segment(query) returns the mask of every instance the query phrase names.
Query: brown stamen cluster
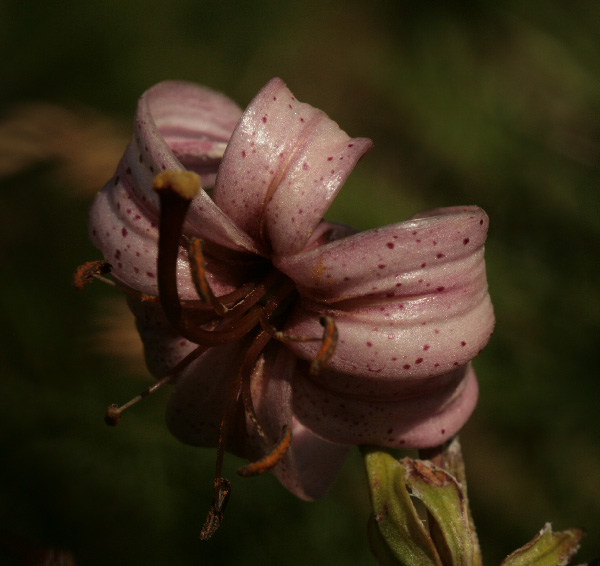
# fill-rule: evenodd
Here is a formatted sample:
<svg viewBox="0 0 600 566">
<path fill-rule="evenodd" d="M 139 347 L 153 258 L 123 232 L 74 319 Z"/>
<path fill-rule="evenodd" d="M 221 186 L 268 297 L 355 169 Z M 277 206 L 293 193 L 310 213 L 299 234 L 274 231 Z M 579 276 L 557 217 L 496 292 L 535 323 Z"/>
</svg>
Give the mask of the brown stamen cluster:
<svg viewBox="0 0 600 566">
<path fill-rule="evenodd" d="M 210 347 L 232 343 L 252 333 L 254 337 L 244 356 L 236 378 L 233 382 L 220 426 L 215 477 L 213 502 L 201 532 L 201 539 L 208 540 L 221 523 L 231 489 L 230 482 L 221 475 L 228 429 L 240 398 L 246 414 L 260 437 L 266 442 L 266 436 L 259 422 L 252 399 L 251 390 L 252 375 L 267 344 L 273 339 L 281 342 L 304 341 L 321 341 L 321 345 L 310 367 L 310 373 L 316 376 L 333 354 L 337 343 L 337 329 L 331 317 L 322 317 L 320 322 L 324 329 L 323 337 L 311 338 L 288 335 L 277 329 L 274 323 L 296 297 L 295 285 L 291 280 L 273 268 L 259 282 L 249 282 L 229 294 L 216 298 L 208 282 L 202 241 L 196 237 L 185 241 L 193 281 L 201 303 L 210 306 L 219 319 L 209 330 L 194 320 L 194 309 L 186 308 L 191 302 L 181 300 L 178 291 L 176 270 L 184 222 L 191 202 L 201 189 L 200 178 L 193 172 L 172 170 L 163 172 L 156 176 L 153 187 L 159 196 L 160 206 L 158 264 L 158 297 L 142 294 L 117 281 L 113 282 L 103 276 L 111 271 L 108 262 L 90 262 L 80 267 L 75 274 L 75 285 L 79 288 L 95 278 L 114 284 L 127 293 L 145 301 L 159 302 L 170 324 L 185 338 L 199 346 L 175 366 L 170 373 L 122 406 L 112 405 L 108 408 L 105 419 L 108 424 L 117 425 L 123 411 L 170 381 Z M 287 425 L 283 427 L 281 440 L 272 448 L 267 447 L 263 457 L 240 468 L 238 474 L 245 477 L 265 473 L 277 465 L 284 456 L 291 443 L 291 427 Z"/>
</svg>

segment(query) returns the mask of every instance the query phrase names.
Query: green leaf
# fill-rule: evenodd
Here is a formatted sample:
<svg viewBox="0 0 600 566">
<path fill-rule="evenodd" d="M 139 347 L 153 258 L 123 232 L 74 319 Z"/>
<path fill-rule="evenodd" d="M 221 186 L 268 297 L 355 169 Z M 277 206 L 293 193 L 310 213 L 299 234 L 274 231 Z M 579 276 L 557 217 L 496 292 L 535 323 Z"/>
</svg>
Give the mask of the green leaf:
<svg viewBox="0 0 600 566">
<path fill-rule="evenodd" d="M 579 548 L 581 540 L 584 534 L 583 529 L 571 529 L 564 531 L 553 533 L 550 523 L 546 523 L 539 533 L 528 543 L 524 546 L 510 554 L 501 564 L 501 566 L 563 566 L 567 564 Z"/>
<path fill-rule="evenodd" d="M 400 461 L 400 465 L 406 470 L 406 481 L 412 495 L 422 501 L 430 515 L 430 519 L 434 524 L 429 529 L 437 535 L 433 538 L 444 565 L 461 566 L 471 566 L 476 563 L 476 559 L 478 555 L 478 547 L 475 534 L 471 527 L 467 504 L 466 500 L 458 483 L 452 475 L 428 461 L 406 458 Z"/>
<path fill-rule="evenodd" d="M 434 545 L 416 511 L 406 486 L 406 470 L 398 461 L 386 452 L 376 448 L 362 448 L 368 476 L 373 513 L 369 530 L 369 538 L 373 552 L 382 565 L 418 566 L 443 566 Z"/>
</svg>

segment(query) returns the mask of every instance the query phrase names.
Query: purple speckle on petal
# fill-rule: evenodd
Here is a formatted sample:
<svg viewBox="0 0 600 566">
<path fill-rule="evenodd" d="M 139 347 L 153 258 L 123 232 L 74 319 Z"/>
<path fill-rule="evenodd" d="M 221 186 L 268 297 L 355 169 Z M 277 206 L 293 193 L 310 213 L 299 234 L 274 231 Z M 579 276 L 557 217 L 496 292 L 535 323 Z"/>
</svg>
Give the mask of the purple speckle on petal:
<svg viewBox="0 0 600 566">
<path fill-rule="evenodd" d="M 126 237 L 128 233 L 127 229 L 124 226 L 121 231 L 123 237 Z"/>
<path fill-rule="evenodd" d="M 394 248 L 394 244 L 393 242 L 389 242 L 385 245 L 390 249 L 393 249 Z"/>
<path fill-rule="evenodd" d="M 468 244 L 470 240 L 469 238 L 465 238 L 463 241 L 463 244 L 466 245 Z"/>
</svg>

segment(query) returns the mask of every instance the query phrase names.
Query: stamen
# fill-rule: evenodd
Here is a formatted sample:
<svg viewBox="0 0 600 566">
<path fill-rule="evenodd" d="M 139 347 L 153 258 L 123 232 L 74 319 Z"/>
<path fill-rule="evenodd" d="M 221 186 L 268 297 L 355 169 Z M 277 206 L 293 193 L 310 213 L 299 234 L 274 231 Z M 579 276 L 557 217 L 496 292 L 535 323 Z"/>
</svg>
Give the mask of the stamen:
<svg viewBox="0 0 600 566">
<path fill-rule="evenodd" d="M 315 376 L 319 374 L 321 369 L 328 361 L 332 356 L 337 345 L 338 337 L 337 328 L 332 318 L 328 316 L 322 316 L 319 321 L 324 328 L 324 330 L 321 347 L 317 353 L 316 357 L 312 360 L 309 371 L 311 375 Z"/>
<path fill-rule="evenodd" d="M 224 517 L 224 511 L 230 495 L 231 489 L 231 483 L 226 479 L 218 476 L 215 480 L 213 501 L 204 524 L 200 533 L 200 539 L 204 541 L 209 540 L 214 534 L 220 525 Z"/>
<path fill-rule="evenodd" d="M 259 357 L 271 338 L 267 333 L 263 331 L 256 338 L 247 351 L 240 369 L 242 398 L 246 413 L 252 422 L 258 435 L 264 440 L 266 440 L 266 436 L 258 420 L 252 399 L 251 388 L 251 381 L 252 375 L 257 369 L 259 362 Z"/>
<path fill-rule="evenodd" d="M 96 261 L 87 262 L 77 268 L 73 277 L 73 284 L 75 288 L 80 289 L 85 285 L 93 281 L 93 279 L 99 279 L 109 284 L 114 285 L 112 281 L 102 276 L 111 272 L 112 266 L 106 260 L 98 260 Z"/>
<path fill-rule="evenodd" d="M 188 247 L 188 254 L 192 276 L 198 294 L 203 301 L 211 305 L 219 316 L 224 316 L 230 309 L 216 298 L 207 280 L 206 275 L 202 245 L 202 241 L 198 238 L 191 238 Z"/>
<path fill-rule="evenodd" d="M 237 472 L 241 477 L 247 477 L 264 474 L 276 466 L 281 460 L 289 448 L 291 441 L 291 429 L 288 425 L 284 425 L 282 438 L 278 444 L 267 454 L 262 458 L 238 469 Z"/>
<path fill-rule="evenodd" d="M 207 350 L 202 347 L 197 347 L 184 358 L 173 368 L 169 374 L 162 378 L 128 401 L 124 404 L 120 406 L 113 404 L 108 407 L 105 416 L 105 422 L 110 426 L 116 426 L 120 421 L 122 413 L 130 407 L 136 404 L 144 398 L 161 388 L 166 384 L 172 381 L 179 373 L 183 369 L 199 356 Z"/>
<path fill-rule="evenodd" d="M 117 288 L 127 294 L 143 301 L 158 302 L 158 297 L 144 294 L 132 288 L 117 280 L 109 279 L 102 275 L 111 273 L 112 269 L 112 265 L 106 261 L 102 260 L 87 262 L 77 268 L 73 277 L 73 284 L 76 289 L 80 290 L 82 287 L 96 279 L 113 287 Z"/>
<path fill-rule="evenodd" d="M 196 327 L 177 327 L 183 337 L 193 342 L 207 346 L 216 346 L 231 343 L 240 339 L 250 332 L 259 322 L 262 309 L 258 304 L 245 314 L 242 311 L 242 316 L 234 320 L 228 319 L 224 319 L 223 324 L 214 330 L 208 330 Z"/>
<path fill-rule="evenodd" d="M 192 276 L 197 292 L 203 302 L 211 305 L 217 314 L 222 317 L 231 317 L 236 314 L 247 311 L 264 297 L 271 287 L 281 280 L 282 275 L 274 270 L 258 285 L 251 283 L 246 283 L 234 292 L 217 298 L 212 290 L 207 277 L 203 249 L 203 243 L 201 239 L 192 237 L 188 246 L 188 254 Z M 233 303 L 233 307 L 228 307 L 227 303 Z"/>
<path fill-rule="evenodd" d="M 326 316 L 321 316 L 319 322 L 324 327 L 323 338 L 305 337 L 290 335 L 278 330 L 271 324 L 270 319 L 276 309 L 280 305 L 279 301 L 289 293 L 288 287 L 285 283 L 270 300 L 263 310 L 260 322 L 263 330 L 276 340 L 283 342 L 305 342 L 321 340 L 322 344 L 317 353 L 316 357 L 312 360 L 309 371 L 311 375 L 318 375 L 322 367 L 327 363 L 334 353 L 338 340 L 338 334 L 336 325 L 332 317 Z M 293 285 L 292 281 L 288 282 Z"/>
</svg>

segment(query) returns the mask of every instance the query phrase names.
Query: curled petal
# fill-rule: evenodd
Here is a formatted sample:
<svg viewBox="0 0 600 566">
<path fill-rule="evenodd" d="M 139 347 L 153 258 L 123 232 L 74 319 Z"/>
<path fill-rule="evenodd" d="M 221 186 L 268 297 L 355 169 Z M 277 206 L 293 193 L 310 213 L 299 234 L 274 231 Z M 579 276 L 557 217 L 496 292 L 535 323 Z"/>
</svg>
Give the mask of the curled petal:
<svg viewBox="0 0 600 566">
<path fill-rule="evenodd" d="M 232 136 L 218 174 L 214 196 L 215 202 L 243 230 L 279 254 L 292 254 L 302 249 L 358 160 L 372 145 L 370 140 L 363 138 L 352 139 L 321 111 L 298 101 L 280 79 L 273 79 L 263 88 L 249 105 Z"/>
<path fill-rule="evenodd" d="M 412 394 L 406 395 L 412 384 L 397 381 L 397 395 L 389 386 L 386 399 L 380 398 L 381 391 L 375 392 L 377 399 L 365 395 L 354 397 L 329 391 L 310 379 L 307 372 L 301 372 L 294 381 L 294 409 L 296 416 L 307 428 L 326 439 L 336 443 L 365 444 L 402 448 L 424 448 L 439 445 L 455 435 L 470 416 L 476 404 L 478 393 L 477 380 L 469 364 L 445 375 L 432 377 L 412 385 Z"/>
<path fill-rule="evenodd" d="M 410 379 L 445 373 L 468 362 L 485 346 L 493 330 L 494 316 L 488 292 L 483 255 L 487 218 L 481 209 L 462 211 L 451 210 L 444 213 L 348 237 L 280 261 L 281 268 L 299 283 L 303 299 L 286 322 L 285 330 L 291 334 L 305 336 L 319 335 L 319 316 L 328 315 L 334 317 L 340 338 L 334 355 L 327 364 L 329 368 L 350 382 L 357 376 L 377 381 Z M 315 342 L 289 343 L 289 348 L 306 360 L 314 359 L 318 346 Z M 346 384 L 329 380 L 325 386 L 344 391 Z M 327 296 L 328 303 L 317 301 L 318 296 Z"/>
<path fill-rule="evenodd" d="M 469 269 L 474 257 L 482 257 L 489 221 L 483 209 L 473 206 L 438 209 L 407 221 L 355 234 L 291 256 L 274 256 L 273 263 L 295 281 L 302 296 L 326 303 L 336 303 L 350 298 L 403 296 L 432 294 L 446 281 L 458 280 Z"/>
<path fill-rule="evenodd" d="M 179 157 L 187 166 L 201 172 L 204 182 L 209 184 L 214 176 L 226 143 L 240 111 L 229 99 L 209 89 L 183 82 L 166 82 L 155 86 L 142 95 L 138 104 L 135 122 L 135 133 L 113 177 L 97 197 L 90 213 L 90 238 L 113 266 L 113 275 L 128 285 L 146 294 L 156 294 L 156 263 L 158 232 L 157 228 L 159 211 L 158 199 L 151 186 L 156 173 L 168 169 L 184 169 Z M 184 230 L 187 235 L 199 237 L 230 250 L 255 253 L 259 251 L 252 239 L 242 232 L 215 204 L 204 190 L 192 202 Z M 191 289 L 189 276 L 186 280 L 187 260 L 182 252 L 179 268 L 184 289 Z"/>
<path fill-rule="evenodd" d="M 173 154 L 184 167 L 201 175 L 202 184 L 205 189 L 213 187 L 218 167 L 232 132 L 242 113 L 238 106 L 226 96 L 205 87 L 181 81 L 166 81 L 155 86 L 144 95 L 147 101 L 149 113 L 159 133 Z M 138 116 L 139 121 L 145 120 L 145 112 L 141 111 Z"/>
</svg>

